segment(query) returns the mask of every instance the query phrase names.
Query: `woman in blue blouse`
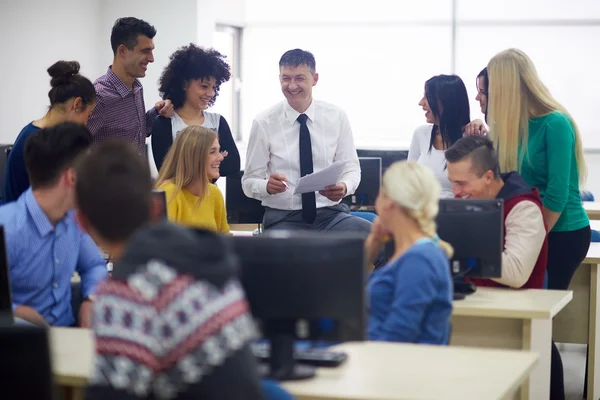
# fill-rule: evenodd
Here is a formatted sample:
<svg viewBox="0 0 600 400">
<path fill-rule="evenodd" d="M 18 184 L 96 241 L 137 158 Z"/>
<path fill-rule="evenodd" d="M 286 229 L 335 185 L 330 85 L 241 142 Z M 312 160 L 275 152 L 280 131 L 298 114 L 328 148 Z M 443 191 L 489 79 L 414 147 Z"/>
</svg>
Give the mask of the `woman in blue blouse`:
<svg viewBox="0 0 600 400">
<path fill-rule="evenodd" d="M 367 293 L 369 301 L 368 340 L 434 344 L 447 344 L 449 339 L 453 288 L 448 259 L 452 254 L 451 246 L 437 238 L 435 221 L 438 211 L 441 188 L 433 172 L 426 166 L 412 162 L 403 161 L 394 164 L 388 168 L 383 178 L 383 184 L 375 205 L 378 217 L 365 244 L 368 257 L 373 260 L 390 236 L 395 240 L 395 252 L 388 264 L 374 271 L 368 280 Z"/>
<path fill-rule="evenodd" d="M 48 94 L 50 102 L 50 108 L 42 118 L 29 123 L 21 131 L 17 137 L 8 156 L 2 189 L 2 203 L 9 203 L 17 200 L 30 186 L 29 179 L 25 164 L 24 153 L 25 144 L 30 137 L 41 129 L 58 125 L 64 122 L 74 122 L 80 124 L 85 124 L 96 106 L 96 92 L 92 83 L 85 77 L 79 74 L 80 64 L 75 61 L 58 61 L 48 68 L 47 72 L 52 78 L 50 82 L 51 88 Z"/>
</svg>

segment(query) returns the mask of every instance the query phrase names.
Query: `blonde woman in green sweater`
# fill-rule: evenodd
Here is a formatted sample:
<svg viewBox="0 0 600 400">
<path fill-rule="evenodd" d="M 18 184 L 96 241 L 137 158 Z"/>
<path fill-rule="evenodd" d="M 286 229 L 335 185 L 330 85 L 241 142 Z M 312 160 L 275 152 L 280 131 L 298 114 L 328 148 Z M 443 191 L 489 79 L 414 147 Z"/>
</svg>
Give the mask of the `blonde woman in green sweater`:
<svg viewBox="0 0 600 400">
<path fill-rule="evenodd" d="M 586 255 L 590 244 L 591 234 L 588 217 L 581 203 L 580 188 L 585 181 L 586 169 L 580 133 L 574 120 L 564 107 L 553 98 L 546 86 L 542 83 L 530 58 L 522 50 L 508 49 L 494 56 L 487 66 L 489 80 L 487 121 L 490 129 L 490 136 L 495 143 L 502 172 L 518 171 L 529 185 L 538 188 L 542 199 L 544 220 L 549 230 L 548 240 L 549 250 L 547 267 L 548 289 L 566 290 L 574 273 Z M 551 391 L 551 399 L 564 399 L 562 368 L 558 351 L 553 351 L 553 365 Z"/>
</svg>

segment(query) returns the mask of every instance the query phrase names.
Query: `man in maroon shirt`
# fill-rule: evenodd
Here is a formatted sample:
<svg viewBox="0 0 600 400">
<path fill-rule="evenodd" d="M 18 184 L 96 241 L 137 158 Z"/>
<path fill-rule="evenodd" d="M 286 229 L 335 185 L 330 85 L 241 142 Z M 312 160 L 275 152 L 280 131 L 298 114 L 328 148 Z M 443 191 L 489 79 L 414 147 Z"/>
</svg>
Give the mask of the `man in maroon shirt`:
<svg viewBox="0 0 600 400">
<path fill-rule="evenodd" d="M 113 63 L 108 69 L 107 73 L 98 78 L 94 84 L 97 96 L 96 108 L 88 120 L 87 126 L 93 137 L 94 144 L 110 138 L 119 138 L 136 145 L 141 152 L 145 153 L 146 138 L 150 135 L 153 121 L 159 114 L 169 118 L 174 112 L 170 100 L 163 100 L 156 103 L 154 107 L 146 111 L 144 102 L 142 85 L 138 79 L 145 76 L 148 64 L 154 62 L 153 52 L 154 48 L 153 39 L 156 33 L 156 29 L 145 21 L 131 17 L 119 18 L 113 26 L 111 36 L 111 45 L 114 55 Z"/>
<path fill-rule="evenodd" d="M 478 286 L 494 286 L 520 288 L 542 288 L 545 276 L 548 253 L 547 228 L 543 219 L 541 198 L 536 188 L 529 186 L 517 172 L 500 173 L 497 155 L 491 142 L 486 136 L 467 136 L 459 140 L 445 152 L 449 180 L 452 184 L 455 196 L 459 198 L 488 199 L 504 199 L 504 247 L 502 257 L 502 277 L 497 279 L 468 279 Z"/>
</svg>

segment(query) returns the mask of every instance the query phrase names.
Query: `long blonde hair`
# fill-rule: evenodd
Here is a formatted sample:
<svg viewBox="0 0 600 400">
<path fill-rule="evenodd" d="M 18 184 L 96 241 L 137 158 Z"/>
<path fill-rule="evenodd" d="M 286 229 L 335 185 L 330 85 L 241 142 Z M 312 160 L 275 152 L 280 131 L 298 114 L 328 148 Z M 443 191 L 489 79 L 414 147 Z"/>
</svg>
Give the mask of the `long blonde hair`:
<svg viewBox="0 0 600 400">
<path fill-rule="evenodd" d="M 441 186 L 431 169 L 419 163 L 408 161 L 401 161 L 393 164 L 387 169 L 384 175 L 382 188 L 386 196 L 399 206 L 406 214 L 415 221 L 420 229 L 426 236 L 437 239 L 439 245 L 450 259 L 453 254 L 453 249 L 450 244 L 437 238 L 437 226 L 435 219 L 438 215 Z"/>
<path fill-rule="evenodd" d="M 490 128 L 490 136 L 494 142 L 498 153 L 500 167 L 502 172 L 520 171 L 525 156 L 528 139 L 528 129 L 529 119 L 547 115 L 553 112 L 559 112 L 565 114 L 572 124 L 575 132 L 575 154 L 579 175 L 579 182 L 581 186 L 585 183 L 587 172 L 580 132 L 573 118 L 561 104 L 557 102 L 540 79 L 532 61 L 523 51 L 516 49 L 508 49 L 497 54 L 490 61 L 487 67 L 489 84 L 488 91 L 488 121 Z M 518 153 L 519 144 L 523 149 L 519 157 Z"/>
<path fill-rule="evenodd" d="M 198 205 L 207 193 L 209 181 L 207 167 L 207 159 L 211 148 L 214 142 L 217 137 L 217 133 L 210 129 L 199 126 L 189 126 L 179 132 L 173 144 L 169 150 L 164 160 L 155 185 L 156 189 L 166 182 L 171 182 L 176 185 L 176 190 L 168 201 L 169 202 L 183 189 L 196 182 L 201 182 L 201 188 L 198 203 Z"/>
</svg>

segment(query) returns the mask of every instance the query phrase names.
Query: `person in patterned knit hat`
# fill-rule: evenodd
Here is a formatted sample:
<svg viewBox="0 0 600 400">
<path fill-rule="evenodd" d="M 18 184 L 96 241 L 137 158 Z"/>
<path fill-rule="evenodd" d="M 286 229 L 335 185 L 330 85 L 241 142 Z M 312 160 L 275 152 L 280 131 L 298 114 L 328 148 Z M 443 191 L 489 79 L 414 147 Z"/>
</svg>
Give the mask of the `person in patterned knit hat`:
<svg viewBox="0 0 600 400">
<path fill-rule="evenodd" d="M 147 161 L 140 156 L 134 146 L 118 141 L 106 141 L 94 147 L 78 164 L 76 189 L 79 222 L 102 248 L 110 253 L 114 261 L 113 276 L 99 286 L 93 301 L 93 328 L 96 344 L 96 352 L 87 394 L 87 399 L 261 399 L 262 395 L 256 362 L 250 347 L 256 333 L 245 295 L 235 273 L 236 266 L 223 240 L 217 235 L 207 231 L 198 232 L 163 221 L 151 222 L 159 211 L 158 205 L 153 206 L 151 177 Z"/>
</svg>

